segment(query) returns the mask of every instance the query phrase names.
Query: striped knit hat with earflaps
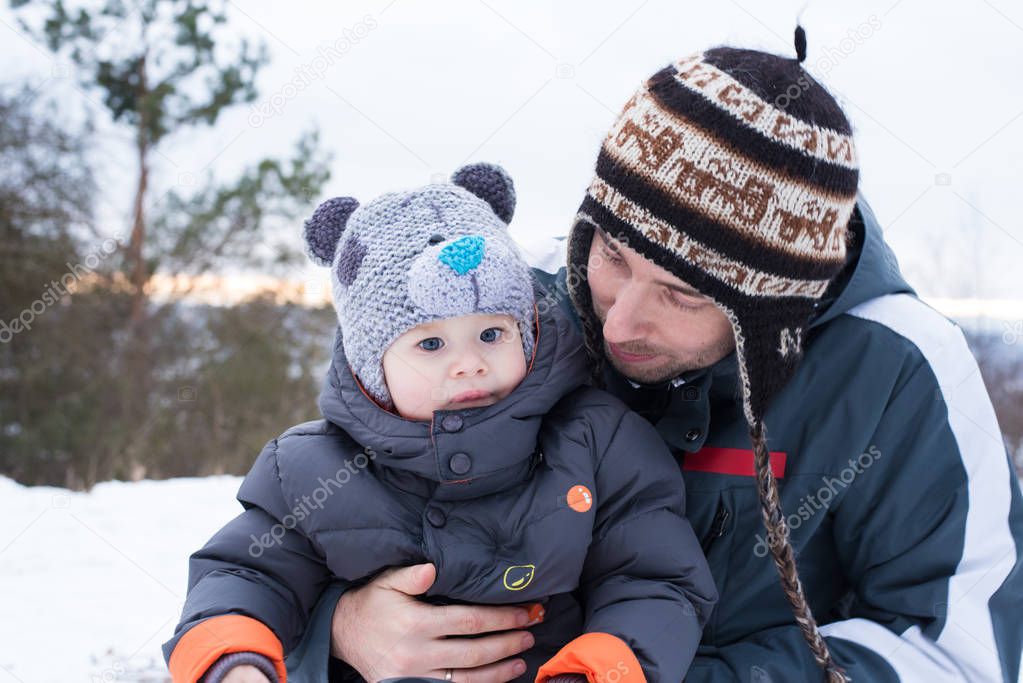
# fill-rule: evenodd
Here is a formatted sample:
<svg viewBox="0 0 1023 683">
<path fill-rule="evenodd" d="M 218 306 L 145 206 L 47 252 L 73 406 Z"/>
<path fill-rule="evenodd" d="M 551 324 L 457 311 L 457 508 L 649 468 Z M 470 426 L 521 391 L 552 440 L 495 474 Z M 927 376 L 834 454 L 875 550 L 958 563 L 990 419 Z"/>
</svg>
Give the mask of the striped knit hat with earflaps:
<svg viewBox="0 0 1023 683">
<path fill-rule="evenodd" d="M 804 595 L 768 455 L 763 418 L 772 399 L 792 377 L 802 357 L 804 335 L 819 300 L 845 263 L 849 221 L 855 207 L 858 167 L 850 124 L 833 97 L 800 66 L 805 54 L 805 36 L 797 29 L 797 60 L 757 51 L 720 47 L 682 59 L 655 74 L 630 99 L 602 145 L 594 179 L 581 206 L 568 241 L 568 263 L 570 296 L 583 322 L 586 345 L 594 361 L 595 379 L 601 385 L 605 362 L 601 325 L 593 310 L 585 266 L 596 226 L 712 299 L 729 320 L 734 333 L 744 413 L 749 426 L 764 524 L 772 539 L 771 552 L 796 619 L 814 655 L 832 683 L 847 679 L 831 656 Z"/>
</svg>

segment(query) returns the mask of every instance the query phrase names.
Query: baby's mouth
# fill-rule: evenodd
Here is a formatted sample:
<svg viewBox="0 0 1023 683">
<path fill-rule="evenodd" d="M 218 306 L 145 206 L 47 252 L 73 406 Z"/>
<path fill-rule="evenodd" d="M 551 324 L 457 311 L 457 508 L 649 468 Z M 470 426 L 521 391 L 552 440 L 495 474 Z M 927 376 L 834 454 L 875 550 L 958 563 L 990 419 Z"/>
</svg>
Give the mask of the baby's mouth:
<svg viewBox="0 0 1023 683">
<path fill-rule="evenodd" d="M 462 392 L 456 395 L 451 399 L 451 403 L 456 404 L 474 402 L 491 397 L 491 393 L 480 389 L 475 389 Z"/>
</svg>

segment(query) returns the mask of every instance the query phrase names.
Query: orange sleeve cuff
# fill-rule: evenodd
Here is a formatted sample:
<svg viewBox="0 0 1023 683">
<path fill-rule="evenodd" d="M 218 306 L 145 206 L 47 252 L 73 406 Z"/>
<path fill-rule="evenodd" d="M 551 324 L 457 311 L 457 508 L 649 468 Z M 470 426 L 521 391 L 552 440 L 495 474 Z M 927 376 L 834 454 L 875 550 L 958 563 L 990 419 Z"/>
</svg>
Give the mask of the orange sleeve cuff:
<svg viewBox="0 0 1023 683">
<path fill-rule="evenodd" d="M 270 658 L 278 675 L 280 683 L 286 683 L 286 668 L 284 662 L 283 646 L 273 632 L 260 621 L 246 616 L 232 614 L 214 617 L 198 623 L 185 633 L 175 646 L 169 661 L 169 669 L 174 683 L 196 683 L 221 656 L 236 652 L 255 652 Z"/>
<path fill-rule="evenodd" d="M 540 667 L 534 683 L 544 683 L 550 678 L 561 674 L 572 673 L 585 674 L 589 683 L 646 683 L 646 679 L 638 660 L 628 645 L 621 639 L 610 634 L 598 633 L 583 634 L 567 644 L 551 659 Z"/>
</svg>

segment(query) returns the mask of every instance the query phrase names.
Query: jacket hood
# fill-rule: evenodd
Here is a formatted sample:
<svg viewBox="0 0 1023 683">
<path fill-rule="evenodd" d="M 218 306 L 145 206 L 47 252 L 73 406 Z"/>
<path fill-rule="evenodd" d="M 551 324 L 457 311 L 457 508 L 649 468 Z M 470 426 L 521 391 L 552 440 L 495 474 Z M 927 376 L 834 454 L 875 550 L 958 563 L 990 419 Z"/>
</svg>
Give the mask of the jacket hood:
<svg viewBox="0 0 1023 683">
<path fill-rule="evenodd" d="M 503 489 L 528 477 L 534 462 L 540 428 L 544 417 L 565 394 L 587 383 L 589 377 L 585 352 L 580 336 L 567 316 L 557 306 L 533 305 L 536 342 L 527 372 L 520 384 L 502 400 L 489 406 L 456 410 L 436 410 L 429 422 L 408 419 L 384 409 L 369 397 L 353 373 L 344 352 L 340 327 L 336 332 L 331 363 L 318 402 L 322 415 L 345 431 L 364 448 L 373 451 L 375 466 L 396 468 L 436 482 L 440 485 L 434 495 L 441 499 L 472 498 Z"/>
<path fill-rule="evenodd" d="M 851 249 L 845 268 L 818 306 L 822 313 L 811 323 L 810 328 L 826 323 L 862 303 L 871 299 L 890 294 L 903 293 L 916 294 L 901 274 L 896 257 L 884 239 L 882 230 L 871 208 L 860 194 L 850 224 L 858 248 Z"/>
</svg>

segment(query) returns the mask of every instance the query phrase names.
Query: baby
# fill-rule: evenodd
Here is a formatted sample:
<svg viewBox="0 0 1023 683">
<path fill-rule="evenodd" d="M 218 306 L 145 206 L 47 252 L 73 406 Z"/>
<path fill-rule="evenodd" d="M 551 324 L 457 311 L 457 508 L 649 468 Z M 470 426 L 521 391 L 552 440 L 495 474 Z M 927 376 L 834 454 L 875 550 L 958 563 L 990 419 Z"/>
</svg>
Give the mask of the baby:
<svg viewBox="0 0 1023 683">
<path fill-rule="evenodd" d="M 680 681 L 690 664 L 718 594 L 686 517 L 681 472 L 655 429 L 611 395 L 589 386 L 585 351 L 574 325 L 557 306 L 537 305 L 530 271 L 506 230 L 516 204 L 512 182 L 501 167 L 478 163 L 458 170 L 450 182 L 383 196 L 363 206 L 348 196 L 326 201 L 304 225 L 309 256 L 330 269 L 339 324 L 332 363 L 318 403 L 324 419 L 295 426 L 268 443 L 242 483 L 238 497 L 245 510 L 191 557 L 188 593 L 181 620 L 164 650 L 174 682 L 286 681 L 285 655 L 295 649 L 322 588 L 338 578 L 358 586 L 388 567 L 434 563 L 437 578 L 423 599 L 435 603 L 528 604 L 540 618 L 520 681 L 539 681 L 574 673 L 594 682 Z M 418 671 L 423 676 L 459 681 L 458 669 Z"/>
</svg>

